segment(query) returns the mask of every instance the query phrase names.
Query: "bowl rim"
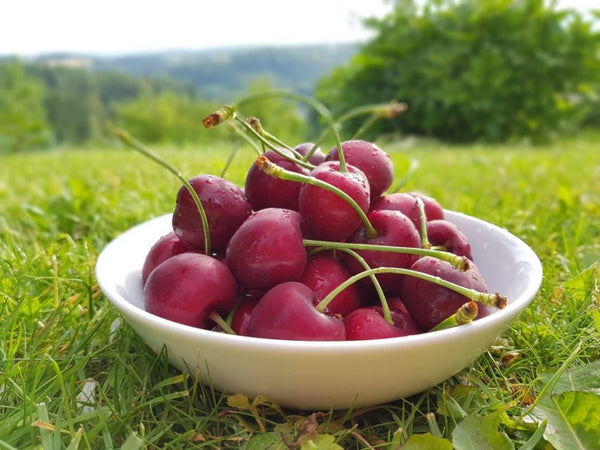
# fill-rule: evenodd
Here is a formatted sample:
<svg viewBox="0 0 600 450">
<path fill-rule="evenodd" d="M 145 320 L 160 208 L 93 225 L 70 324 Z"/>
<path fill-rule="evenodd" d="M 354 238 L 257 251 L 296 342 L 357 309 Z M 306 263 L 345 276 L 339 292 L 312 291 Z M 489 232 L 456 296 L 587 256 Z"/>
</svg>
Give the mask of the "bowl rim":
<svg viewBox="0 0 600 450">
<path fill-rule="evenodd" d="M 518 245 L 521 254 L 530 266 L 531 279 L 521 294 L 515 298 L 509 299 L 506 307 L 469 324 L 448 329 L 406 336 L 382 339 L 349 341 L 315 341 L 278 339 L 233 335 L 194 327 L 177 323 L 153 314 L 131 303 L 116 288 L 116 284 L 109 282 L 104 275 L 106 267 L 115 251 L 131 236 L 138 233 L 143 228 L 160 221 L 165 221 L 172 216 L 167 213 L 137 224 L 118 235 L 103 248 L 97 258 L 95 270 L 96 279 L 102 292 L 108 299 L 126 318 L 135 317 L 136 321 L 142 322 L 150 328 L 158 328 L 193 340 L 199 343 L 208 342 L 230 345 L 254 347 L 258 345 L 275 349 L 322 351 L 336 350 L 342 352 L 373 348 L 382 349 L 390 347 L 400 348 L 406 346 L 427 345 L 449 337 L 461 339 L 489 327 L 502 326 L 507 322 L 507 317 L 511 317 L 510 322 L 533 300 L 542 283 L 543 271 L 540 259 L 525 242 L 504 228 L 476 217 L 450 210 L 443 210 L 451 222 L 455 218 L 472 221 L 502 235 L 506 239 Z"/>
</svg>

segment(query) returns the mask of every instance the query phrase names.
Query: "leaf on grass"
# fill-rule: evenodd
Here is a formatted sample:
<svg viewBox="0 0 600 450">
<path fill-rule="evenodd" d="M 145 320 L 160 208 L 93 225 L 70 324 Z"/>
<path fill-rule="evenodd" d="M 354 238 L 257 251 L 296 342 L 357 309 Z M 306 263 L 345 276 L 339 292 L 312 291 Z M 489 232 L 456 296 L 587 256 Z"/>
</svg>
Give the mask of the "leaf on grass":
<svg viewBox="0 0 600 450">
<path fill-rule="evenodd" d="M 566 391 L 585 390 L 591 390 L 600 392 L 600 361 L 596 361 L 585 365 L 566 370 L 558 379 L 552 389 L 552 394 L 559 394 Z M 556 371 L 543 371 L 538 374 L 538 381 L 537 392 L 540 392 L 544 385 L 550 382 Z"/>
<path fill-rule="evenodd" d="M 121 448 L 121 450 L 138 450 L 144 447 L 144 442 L 142 438 L 135 433 L 133 431 L 128 437 L 125 442 Z"/>
<path fill-rule="evenodd" d="M 558 450 L 591 449 L 600 448 L 600 395 L 590 391 L 565 391 L 561 393 L 544 397 L 534 409 L 533 414 L 538 418 L 547 420 L 547 426 L 543 437 Z"/>
<path fill-rule="evenodd" d="M 457 425 L 452 434 L 452 442 L 456 450 L 513 450 L 514 446 L 512 442 L 505 433 L 499 430 L 499 426 L 505 413 L 502 409 L 486 416 L 474 415 L 468 416 Z"/>
<path fill-rule="evenodd" d="M 246 450 L 283 450 L 288 448 L 283 441 L 282 437 L 278 433 L 270 432 L 266 432 L 264 433 L 256 434 L 251 437 L 246 446 Z"/>
<path fill-rule="evenodd" d="M 452 450 L 453 448 L 452 443 L 445 439 L 435 436 L 430 433 L 424 434 L 416 434 L 409 437 L 409 439 L 397 450 Z"/>
<path fill-rule="evenodd" d="M 302 442 L 300 446 L 300 450 L 343 450 L 343 448 L 335 442 L 335 437 L 331 435 L 327 434 L 318 434 L 315 438 Z"/>
<path fill-rule="evenodd" d="M 600 263 L 596 262 L 584 270 L 574 277 L 568 280 L 563 283 L 563 287 L 568 290 L 579 291 L 587 292 L 593 284 L 595 279 L 600 271 Z"/>
</svg>

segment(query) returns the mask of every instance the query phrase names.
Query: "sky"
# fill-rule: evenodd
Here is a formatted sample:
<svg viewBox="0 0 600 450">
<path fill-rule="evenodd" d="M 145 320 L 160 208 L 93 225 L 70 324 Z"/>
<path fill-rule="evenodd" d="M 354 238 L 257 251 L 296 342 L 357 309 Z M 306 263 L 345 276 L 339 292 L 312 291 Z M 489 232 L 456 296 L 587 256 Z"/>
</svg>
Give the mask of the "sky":
<svg viewBox="0 0 600 450">
<path fill-rule="evenodd" d="M 355 42 L 367 39 L 371 33 L 362 24 L 361 17 L 381 17 L 392 8 L 386 0 L 170 0 L 165 1 L 147 0 L 105 0 L 101 1 L 69 0 L 5 0 L 0 3 L 0 55 L 34 56 L 39 54 L 60 52 L 104 54 L 112 55 L 165 50 L 203 49 L 233 46 L 274 45 Z M 600 0 L 558 0 L 561 7 L 600 8 Z"/>
</svg>

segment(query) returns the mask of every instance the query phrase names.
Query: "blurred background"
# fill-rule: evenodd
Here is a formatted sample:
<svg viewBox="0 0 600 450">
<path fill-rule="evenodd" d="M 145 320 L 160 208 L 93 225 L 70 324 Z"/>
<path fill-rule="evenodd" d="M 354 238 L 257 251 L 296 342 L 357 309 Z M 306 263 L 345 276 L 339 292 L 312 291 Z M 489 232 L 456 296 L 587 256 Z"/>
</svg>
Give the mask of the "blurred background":
<svg viewBox="0 0 600 450">
<path fill-rule="evenodd" d="M 408 104 L 407 112 L 391 120 L 378 121 L 366 135 L 399 138 L 410 136 L 450 142 L 513 142 L 540 143 L 600 126 L 600 17 L 594 9 L 598 1 L 488 0 L 373 0 L 284 2 L 257 0 L 252 2 L 132 1 L 79 2 L 72 0 L 5 2 L 0 37 L 0 154 L 105 144 L 110 141 L 109 127 L 115 125 L 125 128 L 146 143 L 180 146 L 204 146 L 227 134 L 227 130 L 204 130 L 200 120 L 221 104 L 234 104 L 246 95 L 277 87 L 316 97 L 337 116 L 360 106 L 396 100 Z M 317 117 L 295 102 L 275 99 L 254 103 L 251 111 L 271 133 L 293 143 L 307 139 L 319 125 Z M 365 117 L 344 122 L 348 130 L 355 130 Z"/>
</svg>

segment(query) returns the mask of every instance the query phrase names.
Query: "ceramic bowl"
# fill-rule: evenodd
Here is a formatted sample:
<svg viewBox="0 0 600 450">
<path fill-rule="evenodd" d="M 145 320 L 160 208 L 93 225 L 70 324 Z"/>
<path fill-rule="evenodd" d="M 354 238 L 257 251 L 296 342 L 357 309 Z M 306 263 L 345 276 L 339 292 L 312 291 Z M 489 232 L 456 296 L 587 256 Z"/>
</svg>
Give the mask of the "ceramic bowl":
<svg viewBox="0 0 600 450">
<path fill-rule="evenodd" d="M 446 218 L 456 224 L 470 240 L 474 260 L 485 278 L 491 292 L 498 292 L 508 298 L 507 307 L 468 325 L 440 331 L 405 337 L 365 341 L 319 342 L 276 340 L 230 335 L 178 324 L 153 315 L 144 310 L 141 271 L 146 254 L 157 239 L 171 230 L 171 216 L 167 214 L 133 227 L 116 238 L 103 249 L 97 260 L 96 273 L 100 288 L 129 324 L 149 346 L 157 350 L 166 346 L 170 362 L 180 370 L 195 373 L 199 370 L 203 382 L 210 383 L 218 390 L 229 393 L 241 393 L 251 397 L 265 395 L 284 407 L 308 410 L 322 410 L 364 407 L 388 402 L 423 391 L 451 377 L 470 365 L 494 342 L 529 304 L 539 289 L 542 278 L 542 266 L 536 254 L 521 240 L 502 228 L 473 217 L 446 210 Z"/>
</svg>

